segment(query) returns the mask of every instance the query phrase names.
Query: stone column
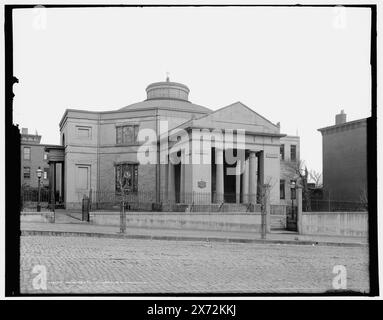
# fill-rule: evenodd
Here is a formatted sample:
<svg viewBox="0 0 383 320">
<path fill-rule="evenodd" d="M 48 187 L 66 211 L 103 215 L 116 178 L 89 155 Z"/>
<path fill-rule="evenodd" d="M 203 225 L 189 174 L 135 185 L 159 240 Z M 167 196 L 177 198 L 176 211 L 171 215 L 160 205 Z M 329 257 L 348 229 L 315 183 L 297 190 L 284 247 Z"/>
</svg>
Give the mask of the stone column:
<svg viewBox="0 0 383 320">
<path fill-rule="evenodd" d="M 169 168 L 169 164 L 167 163 L 162 165 L 164 172 L 163 177 L 164 175 L 164 186 L 163 197 L 163 201 L 166 202 L 168 201 L 168 178 L 169 172 L 168 174 Z"/>
<path fill-rule="evenodd" d="M 296 189 L 296 193 L 297 211 L 297 230 L 298 234 L 303 234 L 302 221 L 302 190 L 301 186 L 297 186 Z"/>
<path fill-rule="evenodd" d="M 65 187 L 65 165 L 63 161 L 61 164 L 61 190 L 62 202 L 65 203 L 65 189 L 64 191 Z"/>
<path fill-rule="evenodd" d="M 236 203 L 238 204 L 240 203 L 240 199 L 241 181 L 241 161 L 237 161 L 236 170 Z"/>
<path fill-rule="evenodd" d="M 251 151 L 250 153 L 249 160 L 249 191 L 250 197 L 249 201 L 254 204 L 256 203 L 257 199 L 257 159 L 255 151 Z"/>
<path fill-rule="evenodd" d="M 181 154 L 180 171 L 180 203 L 185 203 L 185 159 L 184 161 L 185 154 L 185 150 L 181 150 Z"/>
<path fill-rule="evenodd" d="M 216 202 L 218 203 L 222 203 L 224 199 L 224 175 L 223 154 L 223 150 L 216 147 L 215 152 L 216 172 Z"/>
<path fill-rule="evenodd" d="M 264 178 L 264 151 L 260 151 L 258 157 L 258 181 L 261 185 L 265 183 Z"/>
<path fill-rule="evenodd" d="M 49 184 L 50 200 L 50 204 L 53 206 L 55 202 L 54 196 L 55 198 L 54 189 L 54 184 L 55 178 L 54 180 L 55 169 L 54 171 L 55 163 L 53 162 L 49 162 Z"/>
<path fill-rule="evenodd" d="M 249 199 L 248 200 L 249 190 L 249 161 L 247 158 L 244 163 L 245 168 L 242 176 L 242 203 L 248 203 Z"/>
<path fill-rule="evenodd" d="M 168 168 L 168 201 L 172 203 L 174 203 L 176 198 L 175 197 L 175 169 L 174 164 L 169 161 Z"/>
</svg>

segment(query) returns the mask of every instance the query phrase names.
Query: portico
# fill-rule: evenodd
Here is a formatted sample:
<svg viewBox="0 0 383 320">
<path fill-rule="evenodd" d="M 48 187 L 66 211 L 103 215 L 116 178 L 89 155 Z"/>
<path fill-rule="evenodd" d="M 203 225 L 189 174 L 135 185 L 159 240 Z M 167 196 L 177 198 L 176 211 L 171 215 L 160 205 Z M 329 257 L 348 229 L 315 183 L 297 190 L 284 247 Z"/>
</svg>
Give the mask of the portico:
<svg viewBox="0 0 383 320">
<path fill-rule="evenodd" d="M 64 206 L 65 200 L 65 192 L 64 194 L 65 186 L 65 151 L 64 147 L 60 146 L 50 146 L 44 148 L 48 155 L 49 175 L 50 205 L 54 207 L 58 206 Z"/>
<path fill-rule="evenodd" d="M 181 144 L 179 139 L 174 138 L 178 133 L 170 134 L 168 149 L 170 154 L 167 158 L 166 164 L 161 166 L 164 172 L 161 176 L 164 180 L 165 191 L 162 195 L 162 202 L 186 204 L 220 204 L 224 203 L 249 204 L 259 203 L 260 188 L 265 184 L 269 184 L 271 188 L 272 199 L 277 204 L 279 200 L 279 138 L 285 135 L 276 132 L 264 133 L 251 132 L 240 138 L 238 132 L 230 133 L 233 138 L 228 141 L 223 128 L 220 133 L 215 129 L 204 128 L 196 136 L 192 126 L 183 128 L 183 133 L 187 131 L 187 139 L 184 138 Z M 203 147 L 203 143 L 193 143 L 193 141 L 207 141 L 213 137 L 211 144 Z M 267 158 L 267 162 L 265 166 L 265 158 Z"/>
<path fill-rule="evenodd" d="M 192 171 L 197 172 L 198 168 L 195 164 L 186 163 L 181 159 L 180 163 L 175 164 L 170 161 L 164 168 L 165 172 L 164 176 L 166 188 L 163 199 L 165 202 L 182 203 L 188 204 L 193 203 L 234 203 L 240 204 L 259 203 L 258 198 L 259 189 L 258 186 L 262 184 L 259 165 L 260 163 L 259 158 L 262 157 L 262 151 L 245 151 L 246 156 L 244 161 L 239 160 L 234 164 L 229 164 L 225 161 L 224 150 L 212 148 L 212 161 L 210 165 L 211 178 L 206 181 L 202 179 L 197 182 L 197 188 L 192 189 L 192 181 L 186 178 L 186 171 Z M 206 191 L 207 186 L 211 187 Z M 193 189 L 191 193 L 187 191 Z"/>
</svg>

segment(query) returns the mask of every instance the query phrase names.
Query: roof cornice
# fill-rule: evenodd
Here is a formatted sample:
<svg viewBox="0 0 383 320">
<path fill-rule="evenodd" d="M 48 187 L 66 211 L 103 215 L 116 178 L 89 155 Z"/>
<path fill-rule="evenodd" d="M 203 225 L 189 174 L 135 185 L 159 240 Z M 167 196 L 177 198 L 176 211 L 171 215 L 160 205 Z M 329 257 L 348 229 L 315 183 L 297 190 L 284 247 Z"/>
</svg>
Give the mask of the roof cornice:
<svg viewBox="0 0 383 320">
<path fill-rule="evenodd" d="M 335 125 L 317 129 L 317 130 L 323 134 L 326 134 L 335 132 L 348 130 L 367 125 L 367 118 L 362 118 L 364 119 L 360 119 L 348 122 L 341 124 Z"/>
</svg>

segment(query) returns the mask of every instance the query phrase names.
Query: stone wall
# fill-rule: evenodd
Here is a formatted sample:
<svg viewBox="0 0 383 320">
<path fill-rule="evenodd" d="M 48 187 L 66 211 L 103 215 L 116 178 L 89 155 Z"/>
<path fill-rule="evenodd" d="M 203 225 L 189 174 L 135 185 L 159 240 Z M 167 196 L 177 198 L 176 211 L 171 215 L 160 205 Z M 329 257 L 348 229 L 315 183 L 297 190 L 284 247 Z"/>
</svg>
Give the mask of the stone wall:
<svg viewBox="0 0 383 320">
<path fill-rule="evenodd" d="M 224 231 L 253 232 L 261 232 L 261 215 L 258 213 L 216 213 L 196 212 L 188 213 L 166 212 L 126 212 L 126 223 L 128 227 L 166 228 L 171 229 L 205 230 Z M 120 214 L 115 212 L 91 212 L 90 217 L 91 223 L 98 225 L 107 225 L 120 226 Z"/>
<path fill-rule="evenodd" d="M 36 222 L 51 223 L 55 222 L 55 213 L 51 211 L 47 212 L 22 212 L 20 215 L 20 221 L 23 222 Z"/>
<path fill-rule="evenodd" d="M 349 236 L 368 237 L 368 212 L 302 212 L 302 234 L 334 235 L 339 236 Z"/>
</svg>

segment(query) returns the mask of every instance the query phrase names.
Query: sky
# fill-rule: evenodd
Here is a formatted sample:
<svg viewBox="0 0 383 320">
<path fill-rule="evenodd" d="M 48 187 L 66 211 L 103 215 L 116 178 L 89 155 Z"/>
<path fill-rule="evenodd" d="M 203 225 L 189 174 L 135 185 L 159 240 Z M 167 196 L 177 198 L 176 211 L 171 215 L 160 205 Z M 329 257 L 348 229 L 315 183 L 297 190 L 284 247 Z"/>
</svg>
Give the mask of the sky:
<svg viewBox="0 0 383 320">
<path fill-rule="evenodd" d="M 172 8 L 139 8 L 25 9 L 14 11 L 14 74 L 20 81 L 14 87 L 14 122 L 42 135 L 42 143 L 59 144 L 59 122 L 67 108 L 97 111 L 115 110 L 147 98 L 145 89 L 151 82 L 164 81 L 169 71 L 171 81 L 184 83 L 190 88 L 189 101 L 215 110 L 239 101 L 274 123 L 280 122 L 282 133 L 301 136 L 301 158 L 310 170 L 322 172 L 322 138 L 317 129 L 335 124 L 335 116 L 343 108 L 349 121 L 367 117 L 371 115 L 370 53 L 370 10 L 362 8 L 320 8 L 266 7 Z"/>
</svg>

